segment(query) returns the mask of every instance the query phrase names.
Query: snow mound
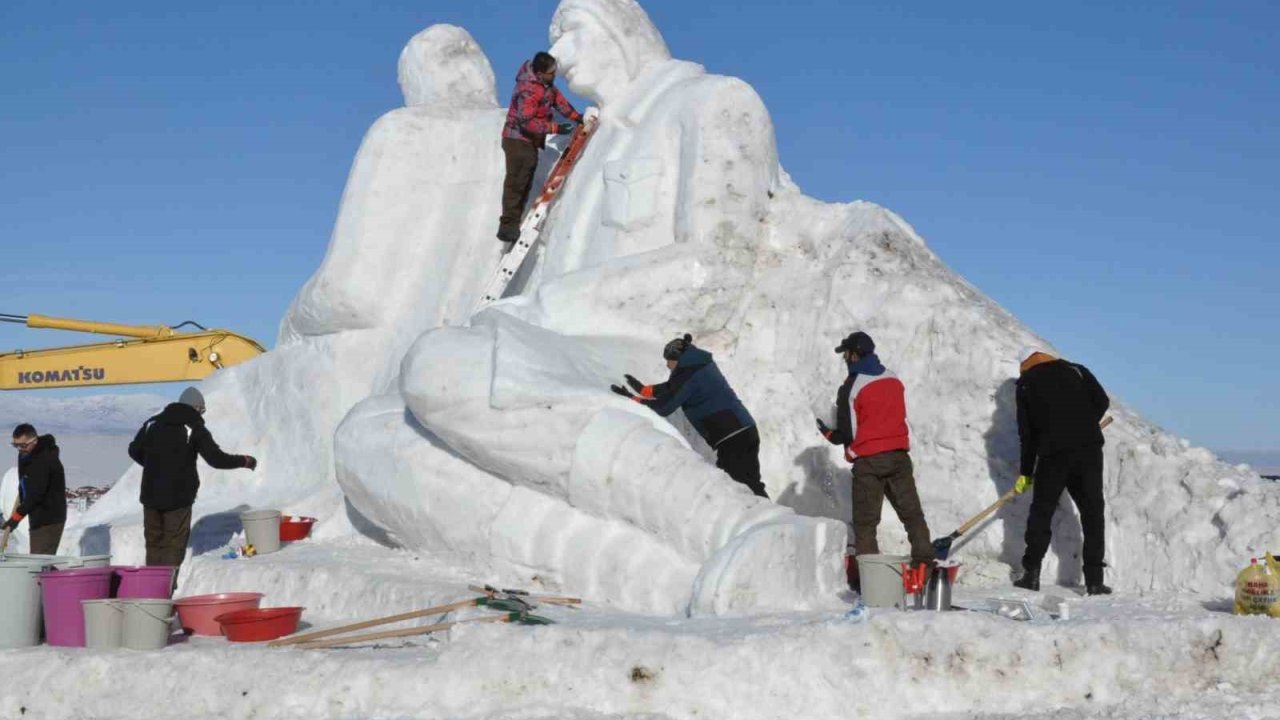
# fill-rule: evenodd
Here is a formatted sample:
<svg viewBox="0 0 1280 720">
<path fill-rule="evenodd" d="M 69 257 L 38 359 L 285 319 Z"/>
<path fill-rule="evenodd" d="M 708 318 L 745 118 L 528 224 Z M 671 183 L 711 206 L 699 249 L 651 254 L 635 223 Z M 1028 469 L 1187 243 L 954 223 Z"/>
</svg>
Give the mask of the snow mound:
<svg viewBox="0 0 1280 720">
<path fill-rule="evenodd" d="M 275 351 L 206 382 L 210 427 L 226 448 L 260 457 L 258 474 L 208 472 L 196 512 L 214 526 L 240 508 L 263 505 L 334 518 L 324 532 L 375 535 L 386 543 L 455 554 L 477 569 L 519 584 L 564 590 L 635 611 L 727 614 L 831 606 L 840 587 L 849 505 L 847 463 L 813 431 L 813 410 L 829 406 L 846 369 L 831 350 L 850 330 L 866 330 L 907 388 L 916 477 L 933 534 L 943 535 L 1011 488 L 1018 458 L 1013 396 L 1017 348 L 1048 344 L 944 265 L 903 219 L 871 203 L 826 204 L 805 196 L 780 167 L 769 112 L 750 85 L 671 57 L 658 30 L 633 0 L 564 0 L 553 17 L 550 40 L 570 88 L 600 105 L 599 127 L 548 218 L 540 243 L 502 301 L 474 314 L 480 290 L 498 264 L 496 228 L 504 165 L 498 141 L 502 118 L 488 61 L 465 30 L 437 25 L 416 36 L 401 56 L 400 75 L 408 106 L 387 114 L 371 128 L 355 159 L 326 258 L 288 309 Z M 1171 436 L 1116 402 L 1105 452 L 1109 581 L 1120 589 L 1222 592 L 1244 558 L 1266 549 L 1280 514 L 1280 488 Z M 669 422 L 612 395 L 607 387 L 628 371 L 650 381 L 663 377 L 662 343 L 686 331 L 711 352 L 760 425 L 762 476 L 774 503 L 757 500 L 713 467 L 709 450 L 678 416 Z M 972 579 L 1003 584 L 1021 554 L 1026 504 L 1013 503 L 960 546 Z M 137 472 L 130 472 L 84 521 L 135 553 Z M 1080 527 L 1069 509 L 1059 513 L 1045 575 L 1067 585 L 1079 581 Z M 887 551 L 905 546 L 903 530 L 892 519 L 880 527 Z"/>
</svg>

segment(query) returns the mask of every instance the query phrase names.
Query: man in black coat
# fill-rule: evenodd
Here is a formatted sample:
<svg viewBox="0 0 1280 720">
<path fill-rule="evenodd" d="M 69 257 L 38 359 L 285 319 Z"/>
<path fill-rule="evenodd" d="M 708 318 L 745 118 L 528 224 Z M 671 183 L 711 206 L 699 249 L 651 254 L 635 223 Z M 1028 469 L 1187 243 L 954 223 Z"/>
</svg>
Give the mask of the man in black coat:
<svg viewBox="0 0 1280 720">
<path fill-rule="evenodd" d="M 60 452 L 53 435 L 40 436 L 32 425 L 23 423 L 13 430 L 12 445 L 18 450 L 19 502 L 15 510 L 3 525 L 3 529 L 12 532 L 24 517 L 29 518 L 29 545 L 31 554 L 56 555 L 66 520 L 66 496 L 65 473 L 60 458 Z"/>
<path fill-rule="evenodd" d="M 167 405 L 161 413 L 148 419 L 129 445 L 128 452 L 133 460 L 143 466 L 140 500 L 144 507 L 144 527 L 147 565 L 175 567 L 174 581 L 176 587 L 177 569 L 184 559 L 190 534 L 192 509 L 200 485 L 196 464 L 197 455 L 215 469 L 256 468 L 256 459 L 247 455 L 230 455 L 221 450 L 204 423 L 205 402 L 201 393 L 194 387 L 184 390 L 178 402 Z"/>
<path fill-rule="evenodd" d="M 1109 407 L 1109 397 L 1087 367 L 1060 359 L 1033 347 L 1020 352 L 1020 376 L 1016 384 L 1017 419 L 1021 444 L 1020 475 L 1014 489 L 1021 493 L 1032 486 L 1033 496 L 1025 536 L 1026 548 L 1022 563 L 1025 573 L 1013 585 L 1039 591 L 1040 566 L 1051 539 L 1051 522 L 1063 489 L 1068 492 L 1079 511 L 1083 533 L 1083 571 L 1088 595 L 1110 594 L 1112 589 L 1103 583 L 1105 544 L 1105 506 L 1102 483 L 1104 442 L 1100 422 Z"/>
</svg>

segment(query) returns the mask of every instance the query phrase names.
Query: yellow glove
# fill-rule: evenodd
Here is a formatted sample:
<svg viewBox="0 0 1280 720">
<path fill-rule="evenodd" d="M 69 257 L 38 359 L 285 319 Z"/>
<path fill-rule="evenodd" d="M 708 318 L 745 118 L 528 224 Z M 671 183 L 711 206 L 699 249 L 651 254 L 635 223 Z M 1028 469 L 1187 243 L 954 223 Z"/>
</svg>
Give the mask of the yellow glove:
<svg viewBox="0 0 1280 720">
<path fill-rule="evenodd" d="M 1014 487 L 1016 493 L 1021 494 L 1033 486 L 1033 477 L 1025 475 L 1020 475 L 1017 480 Z"/>
</svg>

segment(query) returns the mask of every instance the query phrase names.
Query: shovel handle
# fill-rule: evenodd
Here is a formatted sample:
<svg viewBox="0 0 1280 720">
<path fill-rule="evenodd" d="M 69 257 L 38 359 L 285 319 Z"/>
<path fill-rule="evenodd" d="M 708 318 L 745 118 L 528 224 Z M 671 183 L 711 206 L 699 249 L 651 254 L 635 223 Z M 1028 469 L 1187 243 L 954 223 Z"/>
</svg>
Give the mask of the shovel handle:
<svg viewBox="0 0 1280 720">
<path fill-rule="evenodd" d="M 1015 489 L 1011 489 L 985 509 L 973 517 L 965 523 L 952 534 L 956 537 L 959 537 L 1011 500 L 1018 494 Z"/>
</svg>

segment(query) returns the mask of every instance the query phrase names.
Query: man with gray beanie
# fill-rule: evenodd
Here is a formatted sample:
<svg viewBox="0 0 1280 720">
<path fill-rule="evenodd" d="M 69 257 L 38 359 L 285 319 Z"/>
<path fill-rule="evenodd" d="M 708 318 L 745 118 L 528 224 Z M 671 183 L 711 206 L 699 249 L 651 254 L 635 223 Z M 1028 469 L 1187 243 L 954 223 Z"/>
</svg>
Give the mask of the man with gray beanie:
<svg viewBox="0 0 1280 720">
<path fill-rule="evenodd" d="M 174 584 L 176 588 L 177 570 L 184 558 L 190 534 L 192 509 L 199 486 L 196 457 L 202 457 L 208 465 L 217 469 L 256 468 L 257 462 L 252 456 L 227 454 L 220 449 L 204 422 L 205 400 L 198 389 L 189 386 L 181 395 L 178 402 L 170 404 L 143 424 L 128 449 L 129 456 L 143 467 L 140 500 L 144 507 L 144 527 L 147 565 L 174 566 Z"/>
<path fill-rule="evenodd" d="M 621 385 L 611 385 L 612 392 L 644 405 L 663 417 L 669 416 L 679 408 L 697 432 L 717 454 L 716 466 L 759 497 L 769 498 L 762 481 L 759 460 L 760 437 L 753 418 L 734 392 L 708 352 L 694 346 L 691 335 L 686 334 L 671 341 L 664 347 L 663 356 L 671 373 L 666 382 L 654 385 L 646 385 L 631 375 L 624 375 L 627 384 L 638 394 L 634 395 Z"/>
</svg>

